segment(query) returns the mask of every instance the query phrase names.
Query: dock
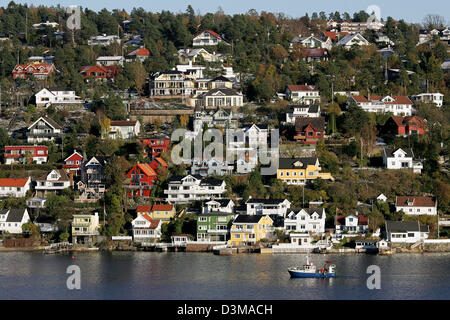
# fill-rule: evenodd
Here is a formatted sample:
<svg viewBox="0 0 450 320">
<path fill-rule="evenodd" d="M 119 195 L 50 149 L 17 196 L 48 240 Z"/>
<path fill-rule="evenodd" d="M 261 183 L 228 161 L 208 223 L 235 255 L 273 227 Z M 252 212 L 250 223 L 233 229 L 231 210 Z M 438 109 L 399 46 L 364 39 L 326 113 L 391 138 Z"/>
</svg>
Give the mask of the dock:
<svg viewBox="0 0 450 320">
<path fill-rule="evenodd" d="M 59 253 L 62 252 L 66 252 L 72 249 L 72 244 L 68 242 L 62 242 L 60 243 L 54 243 L 44 247 L 44 253 L 49 254 Z"/>
</svg>

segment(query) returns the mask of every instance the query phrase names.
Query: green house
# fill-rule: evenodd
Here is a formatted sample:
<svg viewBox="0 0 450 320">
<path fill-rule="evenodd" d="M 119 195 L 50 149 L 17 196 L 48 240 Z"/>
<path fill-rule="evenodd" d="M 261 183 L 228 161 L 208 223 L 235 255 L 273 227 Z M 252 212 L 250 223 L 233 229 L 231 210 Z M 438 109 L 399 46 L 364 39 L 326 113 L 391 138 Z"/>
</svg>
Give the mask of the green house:
<svg viewBox="0 0 450 320">
<path fill-rule="evenodd" d="M 234 216 L 235 215 L 231 213 L 215 212 L 209 212 L 211 213 L 203 214 L 199 215 L 197 219 L 197 241 L 227 241 Z"/>
</svg>

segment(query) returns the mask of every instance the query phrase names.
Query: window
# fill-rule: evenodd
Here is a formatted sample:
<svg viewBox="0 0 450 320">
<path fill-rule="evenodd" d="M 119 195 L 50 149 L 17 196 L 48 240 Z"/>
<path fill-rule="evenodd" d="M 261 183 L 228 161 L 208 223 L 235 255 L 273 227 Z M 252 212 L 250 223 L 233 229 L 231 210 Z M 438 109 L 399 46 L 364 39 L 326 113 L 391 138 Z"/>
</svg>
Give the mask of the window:
<svg viewBox="0 0 450 320">
<path fill-rule="evenodd" d="M 207 220 L 207 218 L 205 217 L 200 217 L 199 220 L 201 222 L 206 222 Z"/>
</svg>

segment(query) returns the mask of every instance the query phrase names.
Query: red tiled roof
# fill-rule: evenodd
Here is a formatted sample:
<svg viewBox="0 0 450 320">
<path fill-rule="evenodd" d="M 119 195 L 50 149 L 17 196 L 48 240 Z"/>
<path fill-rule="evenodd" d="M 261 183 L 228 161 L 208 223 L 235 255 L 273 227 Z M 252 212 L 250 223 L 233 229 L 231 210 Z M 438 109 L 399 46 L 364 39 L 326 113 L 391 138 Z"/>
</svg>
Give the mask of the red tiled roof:
<svg viewBox="0 0 450 320">
<path fill-rule="evenodd" d="M 358 225 L 367 225 L 368 223 L 368 218 L 367 216 L 359 215 L 355 215 L 358 219 Z M 345 223 L 345 218 L 348 216 L 340 215 L 336 217 L 336 225 L 344 225 Z"/>
<path fill-rule="evenodd" d="M 413 207 L 434 207 L 436 203 L 434 197 L 418 196 L 397 196 L 396 199 L 396 206 L 408 206 L 408 202 L 413 202 Z"/>
<path fill-rule="evenodd" d="M 173 210 L 173 205 L 171 204 L 154 204 L 152 207 L 151 211 L 169 211 Z"/>
<path fill-rule="evenodd" d="M 151 210 L 151 205 L 139 205 L 137 208 L 137 212 L 150 212 Z"/>
<path fill-rule="evenodd" d="M 399 116 L 391 116 L 392 120 L 394 121 L 397 126 L 404 126 L 414 122 L 419 126 L 424 128 L 426 127 L 426 123 L 421 117 L 415 116 L 403 116 L 405 117 Z"/>
<path fill-rule="evenodd" d="M 307 85 L 288 85 L 288 87 L 291 92 L 296 91 L 320 91 L 317 89 L 313 89 L 311 86 Z"/>
<path fill-rule="evenodd" d="M 223 40 L 223 39 L 220 35 L 215 32 L 211 30 L 206 30 L 204 31 L 219 39 Z"/>
<path fill-rule="evenodd" d="M 160 220 L 156 219 L 152 219 L 151 217 L 146 214 L 143 214 L 142 217 L 146 219 L 146 220 L 150 222 L 150 226 L 147 228 L 152 229 L 156 229 L 158 226 L 160 222 Z"/>
<path fill-rule="evenodd" d="M 20 179 L 12 178 L 0 178 L 0 186 L 3 187 L 24 187 L 28 181 L 28 178 L 18 178 Z"/>
<path fill-rule="evenodd" d="M 157 176 L 157 173 L 151 168 L 149 164 L 142 164 L 138 163 L 137 166 L 148 176 Z"/>
<path fill-rule="evenodd" d="M 155 158 L 162 166 L 167 167 L 168 165 L 166 161 L 160 157 L 157 157 Z"/>
<path fill-rule="evenodd" d="M 391 96 L 396 100 L 393 102 L 386 102 L 386 104 L 405 104 L 412 105 L 412 103 L 408 96 Z"/>
<path fill-rule="evenodd" d="M 150 55 L 150 51 L 148 49 L 144 48 L 140 48 L 138 49 L 137 49 L 128 54 L 128 56 L 148 56 Z"/>
<path fill-rule="evenodd" d="M 352 98 L 357 102 L 361 103 L 365 102 L 369 102 L 365 96 L 353 96 L 352 94 Z"/>
</svg>

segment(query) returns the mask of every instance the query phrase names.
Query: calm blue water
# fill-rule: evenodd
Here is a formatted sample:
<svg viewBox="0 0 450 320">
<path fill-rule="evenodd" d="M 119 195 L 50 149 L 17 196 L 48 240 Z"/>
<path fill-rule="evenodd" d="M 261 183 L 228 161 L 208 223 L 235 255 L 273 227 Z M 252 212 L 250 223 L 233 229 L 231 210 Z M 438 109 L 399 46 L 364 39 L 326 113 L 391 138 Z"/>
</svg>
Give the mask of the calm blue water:
<svg viewBox="0 0 450 320">
<path fill-rule="evenodd" d="M 275 255 L 243 254 L 228 256 L 218 256 L 208 253 L 166 253 L 146 252 L 78 253 L 73 261 L 72 255 L 48 255 L 27 252 L 0 253 L 0 299 L 215 299 L 273 299 L 277 300 L 320 299 L 450 299 L 450 254 L 399 254 L 391 256 L 363 255 L 313 255 L 312 259 L 318 266 L 327 260 L 336 261 L 338 278 L 332 279 L 290 279 L 287 268 L 304 262 L 304 256 L 297 254 L 279 254 Z M 81 269 L 81 290 L 68 290 L 66 286 L 67 277 L 66 268 L 72 264 L 77 264 Z M 381 290 L 369 290 L 366 285 L 367 277 L 366 270 L 369 265 L 378 265 L 381 269 Z"/>
</svg>

